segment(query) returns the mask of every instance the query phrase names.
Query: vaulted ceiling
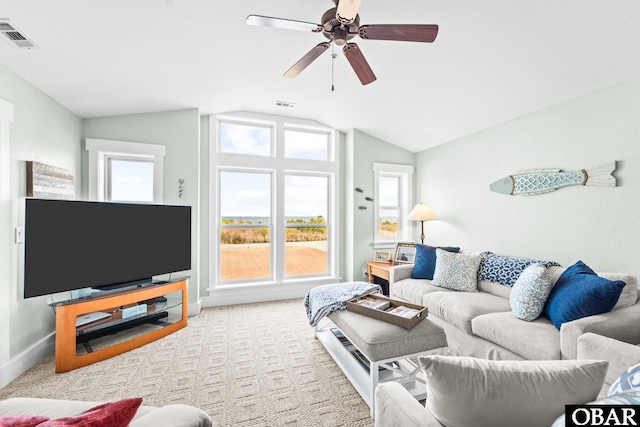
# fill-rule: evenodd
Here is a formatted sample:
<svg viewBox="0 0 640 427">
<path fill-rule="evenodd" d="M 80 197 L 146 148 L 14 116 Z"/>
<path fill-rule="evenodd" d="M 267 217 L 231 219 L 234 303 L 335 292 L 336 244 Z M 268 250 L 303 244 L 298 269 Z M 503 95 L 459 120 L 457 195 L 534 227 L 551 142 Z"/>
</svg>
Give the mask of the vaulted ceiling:
<svg viewBox="0 0 640 427">
<path fill-rule="evenodd" d="M 0 18 L 7 18 L 40 48 L 22 51 L 0 36 L 0 61 L 82 118 L 197 107 L 202 114 L 245 110 L 313 119 L 345 131 L 354 128 L 414 152 L 465 136 L 491 126 L 617 83 L 640 77 L 640 3 L 636 0 L 542 0 L 524 1 L 502 0 L 364 0 L 360 9 L 360 24 L 439 24 L 439 34 L 434 43 L 420 43 L 355 39 L 376 75 L 378 80 L 363 87 L 338 47 L 333 62 L 330 54 L 324 54 L 293 80 L 282 77 L 284 72 L 324 38 L 315 33 L 246 25 L 245 20 L 249 13 L 319 23 L 323 13 L 334 5 L 331 0 L 4 0 L 0 0 Z M 275 106 L 277 100 L 298 104 L 294 109 Z"/>
</svg>

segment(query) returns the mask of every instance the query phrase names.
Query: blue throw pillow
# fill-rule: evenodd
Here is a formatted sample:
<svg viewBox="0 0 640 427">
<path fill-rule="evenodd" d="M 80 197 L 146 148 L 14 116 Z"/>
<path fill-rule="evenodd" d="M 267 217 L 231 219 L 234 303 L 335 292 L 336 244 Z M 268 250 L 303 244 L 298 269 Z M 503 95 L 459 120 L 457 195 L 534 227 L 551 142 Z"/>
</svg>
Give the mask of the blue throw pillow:
<svg viewBox="0 0 640 427">
<path fill-rule="evenodd" d="M 420 244 L 416 244 L 416 259 L 411 277 L 414 279 L 425 279 L 432 280 L 434 274 L 436 262 L 436 249 L 440 249 L 454 253 L 458 253 L 460 249 L 459 247 L 436 247 Z"/>
<path fill-rule="evenodd" d="M 611 311 L 617 302 L 625 285 L 623 281 L 613 281 L 600 277 L 590 268 L 580 260 L 563 272 L 552 289 L 544 309 L 543 314 L 551 320 L 559 331 L 561 324 L 567 322 L 593 315 L 604 313 Z"/>
</svg>

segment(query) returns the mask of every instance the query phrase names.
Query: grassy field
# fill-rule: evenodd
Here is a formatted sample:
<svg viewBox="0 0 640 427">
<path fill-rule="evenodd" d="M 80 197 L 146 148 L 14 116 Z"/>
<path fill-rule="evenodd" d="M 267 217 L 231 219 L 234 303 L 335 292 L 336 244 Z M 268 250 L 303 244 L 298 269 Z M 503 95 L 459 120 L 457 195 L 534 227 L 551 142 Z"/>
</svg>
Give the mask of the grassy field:
<svg viewBox="0 0 640 427">
<path fill-rule="evenodd" d="M 222 255 L 221 280 L 258 279 L 270 277 L 270 247 L 265 244 L 271 243 L 270 228 L 245 227 L 247 228 L 226 228 L 221 231 Z M 285 256 L 285 276 L 292 276 L 310 274 L 319 274 L 327 272 L 327 251 L 314 246 L 315 242 L 320 245 L 327 240 L 327 227 L 289 227 L 285 229 L 287 246 Z M 384 238 L 397 237 L 398 229 L 398 222 L 382 221 L 380 225 L 380 235 Z M 287 224 L 301 225 L 306 224 L 327 224 L 322 215 L 307 221 L 300 219 L 288 220 Z M 228 219 L 221 222 L 225 225 L 234 225 L 251 224 L 251 222 L 243 222 L 232 219 Z M 297 245 L 293 242 L 310 242 Z"/>
</svg>

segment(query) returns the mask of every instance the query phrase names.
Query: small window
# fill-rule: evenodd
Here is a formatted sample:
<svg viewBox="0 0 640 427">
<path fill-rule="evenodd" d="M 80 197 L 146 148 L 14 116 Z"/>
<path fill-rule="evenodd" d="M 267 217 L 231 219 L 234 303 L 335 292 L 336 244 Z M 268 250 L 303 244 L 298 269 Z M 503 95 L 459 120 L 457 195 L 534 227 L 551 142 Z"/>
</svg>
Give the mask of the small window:
<svg viewBox="0 0 640 427">
<path fill-rule="evenodd" d="M 136 202 L 148 202 L 150 203 L 154 201 L 154 162 L 151 160 L 137 160 L 133 158 L 113 158 L 111 157 L 107 159 L 107 191 L 106 200 L 111 201 Z"/>
<path fill-rule="evenodd" d="M 285 129 L 285 158 L 304 159 L 328 161 L 328 148 L 330 139 L 330 135 L 326 133 L 319 133 L 307 131 L 302 131 L 289 129 Z"/>
<path fill-rule="evenodd" d="M 263 156 L 271 156 L 271 139 L 272 128 L 268 126 L 249 125 L 229 122 L 220 121 L 220 143 L 219 152 L 224 153 L 228 153 L 245 154 Z"/>
<path fill-rule="evenodd" d="M 374 248 L 394 247 L 397 242 L 412 240 L 410 234 L 410 223 L 406 218 L 412 206 L 412 182 L 413 166 L 405 165 L 374 163 L 373 167 L 374 173 L 374 240 L 373 244 Z"/>
<path fill-rule="evenodd" d="M 395 176 L 387 176 L 381 175 L 379 178 L 379 192 L 378 197 L 379 201 L 378 232 L 381 240 L 391 239 L 395 240 L 399 239 L 400 210 L 401 212 L 400 199 L 401 181 L 399 177 Z"/>
<path fill-rule="evenodd" d="M 134 202 L 163 204 L 164 158 L 166 154 L 166 147 L 162 145 L 110 140 L 92 139 L 86 138 L 86 149 L 89 153 L 88 180 L 89 200 L 102 201 Z"/>
</svg>

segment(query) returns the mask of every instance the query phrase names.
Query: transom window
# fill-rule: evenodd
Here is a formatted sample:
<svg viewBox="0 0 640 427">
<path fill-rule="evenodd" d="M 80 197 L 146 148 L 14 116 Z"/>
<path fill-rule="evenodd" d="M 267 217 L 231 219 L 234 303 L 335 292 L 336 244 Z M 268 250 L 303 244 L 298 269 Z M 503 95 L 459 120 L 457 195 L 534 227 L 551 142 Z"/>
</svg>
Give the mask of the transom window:
<svg viewBox="0 0 640 427">
<path fill-rule="evenodd" d="M 211 179 L 212 243 L 212 279 L 214 287 L 220 286 L 296 282 L 337 276 L 337 207 L 338 193 L 336 187 L 339 170 L 335 147 L 337 139 L 336 131 L 313 122 L 276 116 L 245 114 L 211 116 L 212 141 L 217 141 L 211 154 L 212 174 Z"/>
</svg>

